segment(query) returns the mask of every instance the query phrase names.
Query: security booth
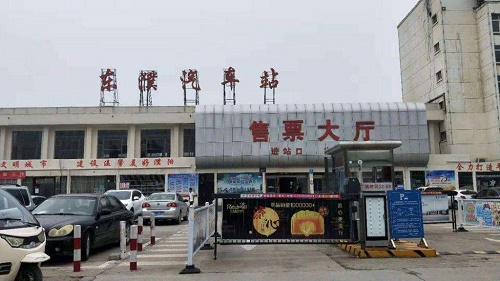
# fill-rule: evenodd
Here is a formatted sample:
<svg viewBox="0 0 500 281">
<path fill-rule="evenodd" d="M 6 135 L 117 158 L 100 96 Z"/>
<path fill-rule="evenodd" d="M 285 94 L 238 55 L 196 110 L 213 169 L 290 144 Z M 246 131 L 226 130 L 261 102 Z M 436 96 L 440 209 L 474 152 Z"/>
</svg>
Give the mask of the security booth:
<svg viewBox="0 0 500 281">
<path fill-rule="evenodd" d="M 332 148 L 325 151 L 325 181 L 328 189 L 340 194 L 341 198 L 350 199 L 353 222 L 350 224 L 357 229 L 356 234 L 363 250 L 366 246 L 385 246 L 389 244 L 387 204 L 386 199 L 386 191 L 394 189 L 394 163 L 393 150 L 401 146 L 402 141 L 366 141 L 362 142 L 342 141 Z"/>
</svg>

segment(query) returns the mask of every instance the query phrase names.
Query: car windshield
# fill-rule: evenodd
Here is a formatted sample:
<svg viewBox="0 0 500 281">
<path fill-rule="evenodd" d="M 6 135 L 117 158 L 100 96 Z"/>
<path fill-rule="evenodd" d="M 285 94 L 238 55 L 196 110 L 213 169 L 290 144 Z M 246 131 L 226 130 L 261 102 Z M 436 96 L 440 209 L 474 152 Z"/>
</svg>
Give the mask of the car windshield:
<svg viewBox="0 0 500 281">
<path fill-rule="evenodd" d="M 120 200 L 126 200 L 130 199 L 131 195 L 131 191 L 113 191 L 111 192 L 107 192 L 108 195 L 114 196 Z"/>
<path fill-rule="evenodd" d="M 52 197 L 41 203 L 33 212 L 34 215 L 85 215 L 90 216 L 94 214 L 96 203 L 96 198 L 68 197 Z"/>
<path fill-rule="evenodd" d="M 38 222 L 33 215 L 12 196 L 8 193 L 6 191 L 0 190 L 0 230 L 5 229 L 11 229 L 25 227 L 35 226 L 39 226 Z"/>
<path fill-rule="evenodd" d="M 152 194 L 149 198 L 150 201 L 157 200 L 175 200 L 175 194 Z"/>
</svg>

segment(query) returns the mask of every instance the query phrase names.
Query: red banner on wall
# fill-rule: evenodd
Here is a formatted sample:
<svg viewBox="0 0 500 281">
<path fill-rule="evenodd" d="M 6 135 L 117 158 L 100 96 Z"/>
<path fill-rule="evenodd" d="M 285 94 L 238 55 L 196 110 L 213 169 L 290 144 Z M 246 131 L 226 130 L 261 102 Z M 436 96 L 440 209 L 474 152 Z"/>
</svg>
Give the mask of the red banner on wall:
<svg viewBox="0 0 500 281">
<path fill-rule="evenodd" d="M 26 178 L 26 171 L 1 171 L 0 174 L 0 179 L 22 179 Z"/>
</svg>

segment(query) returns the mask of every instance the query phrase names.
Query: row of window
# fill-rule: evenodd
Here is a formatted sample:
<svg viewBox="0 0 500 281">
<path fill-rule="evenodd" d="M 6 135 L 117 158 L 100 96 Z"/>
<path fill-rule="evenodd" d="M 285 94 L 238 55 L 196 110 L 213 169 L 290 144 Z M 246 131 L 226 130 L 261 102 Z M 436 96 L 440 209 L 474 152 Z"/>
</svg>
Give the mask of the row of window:
<svg viewBox="0 0 500 281">
<path fill-rule="evenodd" d="M 82 129 L 72 131 L 55 131 L 54 155 L 54 159 L 80 159 L 84 158 L 84 151 L 85 133 Z M 12 134 L 12 149 L 11 160 L 36 159 L 41 159 L 41 153 L 42 131 L 14 131 Z M 98 130 L 97 158 L 127 158 L 127 142 L 128 132 L 125 130 Z M 141 158 L 170 157 L 171 145 L 171 134 L 169 129 L 157 129 L 153 130 L 141 130 Z M 194 129 L 184 129 L 184 144 L 183 157 L 195 157 L 195 133 Z"/>
</svg>

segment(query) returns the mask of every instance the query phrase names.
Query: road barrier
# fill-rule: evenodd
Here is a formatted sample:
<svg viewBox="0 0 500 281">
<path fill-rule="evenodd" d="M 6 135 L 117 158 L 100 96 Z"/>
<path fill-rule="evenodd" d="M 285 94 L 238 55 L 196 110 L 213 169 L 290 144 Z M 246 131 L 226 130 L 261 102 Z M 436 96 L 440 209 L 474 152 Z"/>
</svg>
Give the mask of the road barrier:
<svg viewBox="0 0 500 281">
<path fill-rule="evenodd" d="M 155 217 L 154 213 L 151 213 L 150 218 L 150 231 L 151 235 L 150 242 L 151 245 L 155 245 Z"/>
<path fill-rule="evenodd" d="M 74 225 L 74 237 L 73 241 L 74 253 L 73 272 L 80 272 L 81 270 L 81 226 L 79 225 Z"/>
<path fill-rule="evenodd" d="M 143 241 L 142 235 L 143 229 L 143 218 L 144 217 L 140 216 L 138 218 L 138 230 L 137 245 L 137 249 L 138 251 L 142 251 Z"/>
<path fill-rule="evenodd" d="M 137 246 L 138 230 L 138 226 L 133 224 L 130 228 L 130 270 L 133 271 L 137 270 Z"/>
<path fill-rule="evenodd" d="M 188 274 L 199 273 L 202 271 L 194 266 L 193 261 L 193 257 L 205 244 L 209 240 L 211 235 L 215 233 L 215 200 L 214 203 L 210 204 L 208 202 L 202 207 L 195 209 L 192 205 L 189 212 L 188 235 L 188 258 L 186 266 L 179 274 Z M 214 224 L 213 229 L 209 224 Z"/>
</svg>

